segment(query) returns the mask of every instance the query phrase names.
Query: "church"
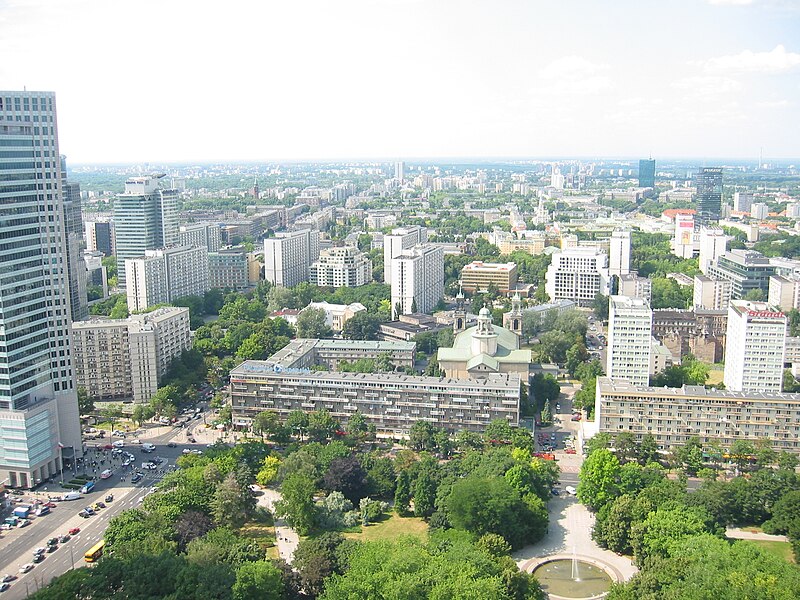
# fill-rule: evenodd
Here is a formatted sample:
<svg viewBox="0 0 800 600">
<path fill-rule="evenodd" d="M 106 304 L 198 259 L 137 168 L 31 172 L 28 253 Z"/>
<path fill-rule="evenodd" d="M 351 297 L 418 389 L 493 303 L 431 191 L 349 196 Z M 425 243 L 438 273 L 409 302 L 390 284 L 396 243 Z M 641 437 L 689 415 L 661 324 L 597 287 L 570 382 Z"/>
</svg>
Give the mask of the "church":
<svg viewBox="0 0 800 600">
<path fill-rule="evenodd" d="M 458 293 L 454 324 L 455 340 L 452 348 L 439 348 L 437 356 L 439 367 L 447 377 L 481 379 L 492 373 L 517 374 L 524 383 L 528 382 L 532 354 L 530 350 L 520 349 L 520 339 L 522 331 L 522 320 L 521 301 L 518 294 L 512 299 L 512 310 L 504 316 L 504 322 L 509 328 L 493 325 L 491 311 L 484 306 L 479 312 L 477 325 L 465 329 L 466 319 L 463 294 Z"/>
</svg>

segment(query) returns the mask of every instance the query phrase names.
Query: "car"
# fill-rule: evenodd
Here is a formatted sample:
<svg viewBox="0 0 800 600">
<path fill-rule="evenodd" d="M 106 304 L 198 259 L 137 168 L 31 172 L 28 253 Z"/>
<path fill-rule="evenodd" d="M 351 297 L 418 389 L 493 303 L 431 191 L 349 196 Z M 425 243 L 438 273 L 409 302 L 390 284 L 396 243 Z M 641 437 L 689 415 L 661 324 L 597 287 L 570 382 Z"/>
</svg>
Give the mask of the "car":
<svg viewBox="0 0 800 600">
<path fill-rule="evenodd" d="M 88 506 L 82 509 L 91 515 L 95 512 L 93 508 L 89 506 Z"/>
<path fill-rule="evenodd" d="M 10 588 L 10 584 L 6 582 L 2 582 L 4 583 L 0 583 L 0 592 L 4 592 Z"/>
<path fill-rule="evenodd" d="M 114 446 L 111 444 L 106 444 L 102 446 L 101 445 L 101 449 L 108 450 L 113 450 Z"/>
<path fill-rule="evenodd" d="M 105 497 L 105 502 L 109 503 L 114 501 L 114 494 L 110 494 Z"/>
<path fill-rule="evenodd" d="M 198 449 L 194 449 L 191 451 L 193 454 L 202 455 L 203 453 L 203 451 Z"/>
<path fill-rule="evenodd" d="M 131 465 L 131 460 L 125 460 L 122 464 L 123 467 L 127 467 Z"/>
<path fill-rule="evenodd" d="M 126 433 L 123 431 L 119 430 L 115 430 L 112 432 L 112 436 L 121 437 L 125 437 Z"/>
<path fill-rule="evenodd" d="M 189 437 L 187 441 L 190 443 L 196 443 L 196 439 L 193 437 Z"/>
<path fill-rule="evenodd" d="M 44 547 L 38 547 L 33 551 L 34 556 L 44 554 L 46 550 L 46 548 Z"/>
<path fill-rule="evenodd" d="M 111 446 L 114 448 L 122 448 L 125 446 L 125 442 L 121 440 L 116 440 L 118 441 L 114 441 Z"/>
<path fill-rule="evenodd" d="M 56 545 L 58 542 L 58 538 L 56 537 L 54 537 L 47 540 L 47 546 L 49 546 Z"/>
<path fill-rule="evenodd" d="M 110 469 L 106 469 L 100 474 L 100 478 L 104 480 L 108 479 L 113 475 L 113 471 Z"/>
<path fill-rule="evenodd" d="M 95 512 L 95 513 L 100 511 L 101 509 L 101 508 L 98 503 L 94 503 L 91 508 L 91 510 Z"/>
<path fill-rule="evenodd" d="M 163 464 L 164 460 L 162 457 L 155 456 L 150 462 L 154 463 L 157 465 Z"/>
<path fill-rule="evenodd" d="M 190 449 L 186 448 L 182 450 L 182 454 L 185 455 L 187 455 L 191 453 L 192 451 Z"/>
<path fill-rule="evenodd" d="M 27 563 L 22 565 L 21 565 L 19 569 L 19 572 L 24 574 L 30 572 L 34 567 L 35 566 L 31 563 Z"/>
<path fill-rule="evenodd" d="M 580 414 L 573 414 L 571 418 L 571 421 L 576 421 L 574 422 L 581 421 L 582 417 L 582 415 Z"/>
<path fill-rule="evenodd" d="M 135 439 L 130 442 L 133 444 L 138 445 L 142 443 L 140 439 Z"/>
<path fill-rule="evenodd" d="M 52 545 L 48 547 L 47 552 L 47 553 L 51 553 L 55 552 L 58 548 L 58 545 Z"/>
<path fill-rule="evenodd" d="M 176 448 L 177 446 L 178 445 L 174 442 L 168 442 L 167 445 L 167 447 L 172 448 Z"/>
<path fill-rule="evenodd" d="M 84 511 L 80 511 L 78 514 L 79 517 L 84 518 L 89 518 L 91 515 L 88 513 Z"/>
<path fill-rule="evenodd" d="M 23 528 L 29 525 L 30 523 L 31 522 L 27 519 L 21 519 L 17 525 L 17 528 Z"/>
<path fill-rule="evenodd" d="M 102 509 L 106 508 L 106 504 L 104 502 L 100 501 L 99 501 L 95 503 L 95 507 L 96 506 Z"/>
<path fill-rule="evenodd" d="M 560 404 L 557 403 L 555 406 L 556 412 L 560 412 L 561 409 Z"/>
<path fill-rule="evenodd" d="M 59 543 L 63 544 L 68 542 L 71 538 L 71 536 L 67 534 L 59 537 Z"/>
<path fill-rule="evenodd" d="M 131 482 L 133 483 L 137 483 L 139 481 L 143 478 L 143 475 L 139 473 L 135 473 L 131 478 Z"/>
<path fill-rule="evenodd" d="M 572 486 L 567 486 L 566 485 L 565 490 L 569 495 L 574 496 L 577 494 L 576 488 Z"/>
<path fill-rule="evenodd" d="M 558 489 L 554 488 L 551 489 L 551 494 L 554 496 L 560 496 L 560 492 Z"/>
<path fill-rule="evenodd" d="M 68 532 L 69 535 L 73 536 L 78 534 L 79 532 L 80 534 L 81 529 L 77 527 L 73 528 L 71 528 Z"/>
<path fill-rule="evenodd" d="M 17 579 L 17 576 L 12 574 L 5 574 L 0 581 L 2 581 L 2 583 L 7 583 L 13 581 Z"/>
<path fill-rule="evenodd" d="M 34 562 L 32 563 L 37 563 L 37 564 L 43 561 L 45 557 L 44 554 L 35 554 L 32 560 Z"/>
</svg>

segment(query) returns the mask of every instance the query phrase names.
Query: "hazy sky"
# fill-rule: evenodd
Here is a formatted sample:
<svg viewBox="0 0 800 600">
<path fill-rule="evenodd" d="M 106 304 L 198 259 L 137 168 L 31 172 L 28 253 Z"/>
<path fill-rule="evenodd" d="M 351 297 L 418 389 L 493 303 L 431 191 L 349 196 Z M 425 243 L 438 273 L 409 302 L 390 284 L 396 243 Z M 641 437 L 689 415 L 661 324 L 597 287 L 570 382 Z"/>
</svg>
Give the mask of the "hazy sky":
<svg viewBox="0 0 800 600">
<path fill-rule="evenodd" d="M 358 157 L 556 156 L 755 157 L 800 157 L 800 0 L 223 0 L 0 0 L 0 89 L 55 90 L 58 100 L 61 147 L 71 162 L 304 159 Z"/>
</svg>

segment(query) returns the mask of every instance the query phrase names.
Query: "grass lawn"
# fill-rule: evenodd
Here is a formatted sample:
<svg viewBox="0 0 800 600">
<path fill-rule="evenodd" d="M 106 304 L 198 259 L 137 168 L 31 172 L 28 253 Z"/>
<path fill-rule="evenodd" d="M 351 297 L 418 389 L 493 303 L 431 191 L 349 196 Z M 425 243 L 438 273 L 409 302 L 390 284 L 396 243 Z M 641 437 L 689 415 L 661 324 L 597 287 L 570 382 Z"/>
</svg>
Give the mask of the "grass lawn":
<svg viewBox="0 0 800 600">
<path fill-rule="evenodd" d="M 402 517 L 392 512 L 389 517 L 382 521 L 362 528 L 360 533 L 345 533 L 344 536 L 349 539 L 353 539 L 361 541 L 370 541 L 384 539 L 393 539 L 401 536 L 410 535 L 422 538 L 426 537 L 428 527 L 423 519 L 415 517 Z"/>
<path fill-rule="evenodd" d="M 779 557 L 791 563 L 795 563 L 790 542 L 774 541 L 748 540 L 751 543 L 758 545 L 762 550 Z"/>
<path fill-rule="evenodd" d="M 724 371 L 720 369 L 710 369 L 709 372 L 708 378 L 706 381 L 706 385 L 714 385 L 723 382 L 724 375 Z"/>
</svg>

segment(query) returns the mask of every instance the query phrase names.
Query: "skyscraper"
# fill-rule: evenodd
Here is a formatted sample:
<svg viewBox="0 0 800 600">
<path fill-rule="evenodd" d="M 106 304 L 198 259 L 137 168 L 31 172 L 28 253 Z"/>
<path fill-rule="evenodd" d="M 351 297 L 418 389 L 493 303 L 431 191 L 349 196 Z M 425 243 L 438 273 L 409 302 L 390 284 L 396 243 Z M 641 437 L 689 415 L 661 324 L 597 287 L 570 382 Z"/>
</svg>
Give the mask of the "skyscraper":
<svg viewBox="0 0 800 600">
<path fill-rule="evenodd" d="M 405 251 L 400 255 L 392 259 L 391 298 L 393 317 L 398 318 L 401 314 L 420 313 L 430 313 L 438 302 L 442 299 L 444 291 L 444 257 L 443 248 L 422 244 Z"/>
<path fill-rule="evenodd" d="M 319 231 L 304 229 L 296 231 L 279 233 L 273 238 L 265 238 L 264 243 L 264 279 L 279 287 L 292 287 L 298 284 L 309 280 L 310 265 L 319 258 Z"/>
<path fill-rule="evenodd" d="M 394 178 L 403 183 L 405 176 L 405 163 L 402 161 L 397 161 L 394 166 L 395 170 Z"/>
<path fill-rule="evenodd" d="M 114 221 L 115 243 L 118 271 L 118 285 L 123 288 L 126 282 L 125 265 L 126 260 L 143 256 L 147 250 L 154 250 L 174 244 L 177 239 L 178 228 L 177 219 L 177 209 L 178 191 L 160 188 L 160 180 L 165 176 L 161 174 L 152 176 L 129 178 L 125 183 L 125 192 L 114 199 Z"/>
<path fill-rule="evenodd" d="M 722 168 L 716 167 L 709 167 L 705 168 L 701 168 L 696 178 L 696 213 L 695 227 L 706 226 L 717 223 L 720 219 L 722 206 L 722 189 L 723 185 L 722 172 Z"/>
<path fill-rule="evenodd" d="M 636 385 L 645 386 L 649 384 L 650 359 L 652 344 L 652 311 L 645 299 L 614 295 L 610 297 L 609 311 L 607 369 L 608 377 L 613 380 L 626 380 Z"/>
<path fill-rule="evenodd" d="M 653 159 L 643 159 L 639 161 L 639 187 L 650 188 L 655 188 L 655 175 L 656 161 Z"/>
<path fill-rule="evenodd" d="M 73 322 L 88 318 L 87 277 L 86 265 L 83 256 L 86 246 L 84 236 L 84 230 L 81 207 L 80 187 L 78 183 L 67 181 L 65 157 L 61 156 L 64 225 L 65 229 L 66 261 L 68 274 L 71 314 Z"/>
<path fill-rule="evenodd" d="M 427 228 L 415 225 L 407 227 L 393 229 L 391 235 L 385 235 L 383 244 L 384 252 L 384 271 L 383 275 L 385 284 L 391 283 L 392 277 L 392 259 L 398 256 L 415 245 L 427 242 L 428 236 Z"/>
<path fill-rule="evenodd" d="M 69 285 L 66 255 L 62 173 L 58 140 L 55 95 L 51 92 L 0 92 L 0 218 L 3 222 L 0 243 L 0 418 L 0 481 L 12 487 L 31 487 L 59 472 L 63 459 L 73 462 L 82 452 L 78 407 L 70 349 L 71 323 Z"/>
<path fill-rule="evenodd" d="M 631 244 L 631 231 L 617 230 L 612 233 L 610 240 L 609 263 L 609 276 L 615 276 L 619 277 L 630 273 Z"/>
<path fill-rule="evenodd" d="M 784 314 L 765 302 L 750 302 L 742 300 L 731 300 L 728 310 L 724 376 L 725 389 L 738 392 L 781 392 L 782 388 L 787 319 Z"/>
</svg>

